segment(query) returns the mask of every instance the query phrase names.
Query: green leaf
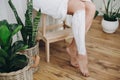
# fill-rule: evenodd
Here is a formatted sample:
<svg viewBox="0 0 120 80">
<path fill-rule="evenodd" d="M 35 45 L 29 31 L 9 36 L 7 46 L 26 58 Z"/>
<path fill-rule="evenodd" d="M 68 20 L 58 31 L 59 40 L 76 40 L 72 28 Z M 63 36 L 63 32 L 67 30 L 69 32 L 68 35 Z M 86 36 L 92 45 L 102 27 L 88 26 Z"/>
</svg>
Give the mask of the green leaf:
<svg viewBox="0 0 120 80">
<path fill-rule="evenodd" d="M 0 72 L 3 73 L 4 71 L 1 66 L 0 68 Z"/>
<path fill-rule="evenodd" d="M 111 0 L 109 0 L 107 4 L 107 12 L 109 12 L 109 9 Z"/>
<path fill-rule="evenodd" d="M 4 46 L 7 45 L 11 36 L 11 33 L 8 28 L 6 24 L 5 26 L 4 24 L 0 26 L 0 45 Z"/>
<path fill-rule="evenodd" d="M 28 58 L 24 55 L 16 54 L 14 58 L 12 59 L 9 69 L 10 67 L 10 71 L 14 71 L 24 68 L 28 63 Z"/>
<path fill-rule="evenodd" d="M 8 24 L 7 20 L 3 20 L 1 21 L 0 22 L 0 26 L 3 25 L 8 25 Z"/>
<path fill-rule="evenodd" d="M 116 11 L 114 16 L 118 17 L 119 12 L 120 10 L 120 6 L 117 11 Z"/>
<path fill-rule="evenodd" d="M 120 13 L 117 15 L 120 20 Z"/>
<path fill-rule="evenodd" d="M 15 16 L 16 20 L 18 24 L 22 25 L 22 27 L 21 31 L 22 37 L 25 42 L 27 42 L 27 37 L 25 27 L 23 23 L 22 22 L 22 21 L 19 16 L 16 9 L 11 0 L 8 1 L 8 2 Z"/>
<path fill-rule="evenodd" d="M 17 24 L 11 24 L 10 23 L 9 28 L 12 34 L 12 36 L 16 34 L 16 33 L 22 29 L 22 26 Z"/>
<path fill-rule="evenodd" d="M 20 23 L 23 27 L 24 26 L 21 19 L 20 18 L 15 7 L 12 2 L 12 0 L 9 0 L 8 2 L 11 8 L 14 13 L 16 19 L 19 25 Z"/>
<path fill-rule="evenodd" d="M 6 64 L 5 59 L 4 57 L 0 56 L 0 64 L 5 65 Z"/>
<path fill-rule="evenodd" d="M 96 11 L 94 16 L 94 20 L 96 18 L 99 13 L 96 9 Z"/>
<path fill-rule="evenodd" d="M 0 49 L 0 55 L 1 57 L 5 57 L 5 58 L 9 55 L 2 49 Z"/>
<path fill-rule="evenodd" d="M 105 0 L 103 0 L 104 6 L 106 12 L 107 14 L 107 9 L 106 5 Z"/>
<path fill-rule="evenodd" d="M 32 44 L 31 47 L 32 47 L 36 44 L 36 40 L 38 29 L 38 25 L 40 21 L 41 12 L 39 11 L 38 10 L 37 14 L 33 20 L 33 24 L 32 35 L 32 42 L 31 40 Z"/>
<path fill-rule="evenodd" d="M 15 54 L 16 52 L 24 50 L 28 48 L 28 46 L 24 44 L 24 42 L 20 40 L 18 41 L 17 41 L 12 45 L 11 50 L 12 54 Z"/>
</svg>

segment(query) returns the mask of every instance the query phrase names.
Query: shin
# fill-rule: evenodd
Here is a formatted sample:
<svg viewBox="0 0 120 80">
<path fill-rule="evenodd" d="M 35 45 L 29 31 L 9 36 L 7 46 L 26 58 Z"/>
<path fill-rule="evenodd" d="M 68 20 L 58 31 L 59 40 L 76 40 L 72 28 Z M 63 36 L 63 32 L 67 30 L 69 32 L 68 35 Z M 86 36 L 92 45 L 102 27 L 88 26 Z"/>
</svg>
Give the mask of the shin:
<svg viewBox="0 0 120 80">
<path fill-rule="evenodd" d="M 73 16 L 72 23 L 72 27 L 73 33 L 77 47 L 78 51 L 78 54 L 85 55 L 86 55 L 86 51 L 85 42 L 85 10 L 79 10 L 75 12 Z"/>
</svg>

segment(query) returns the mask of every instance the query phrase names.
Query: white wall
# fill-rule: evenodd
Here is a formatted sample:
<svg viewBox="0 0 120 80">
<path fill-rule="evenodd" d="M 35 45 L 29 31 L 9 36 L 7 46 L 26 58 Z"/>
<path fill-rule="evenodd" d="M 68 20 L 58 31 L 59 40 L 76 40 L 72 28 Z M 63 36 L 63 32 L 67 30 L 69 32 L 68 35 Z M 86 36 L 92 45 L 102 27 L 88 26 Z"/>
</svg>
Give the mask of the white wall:
<svg viewBox="0 0 120 80">
<path fill-rule="evenodd" d="M 6 19 L 11 23 L 15 23 L 16 22 L 15 19 L 14 15 L 8 3 L 8 0 L 0 0 L 0 20 Z M 22 21 L 24 21 L 24 17 L 25 19 L 24 14 L 26 10 L 26 1 L 28 0 L 12 0 L 14 5 L 15 5 L 16 8 L 20 17 L 21 17 Z M 103 0 L 93 0 L 96 6 L 96 9 L 100 11 L 100 9 L 103 9 L 104 8 L 103 4 Z M 116 0 L 116 4 L 117 3 L 119 4 L 116 6 L 120 6 L 120 0 Z M 106 1 L 108 0 L 104 0 Z"/>
<path fill-rule="evenodd" d="M 104 7 L 103 0 L 93 0 L 94 4 L 95 4 L 96 8 L 98 11 L 103 10 L 104 10 Z M 117 2 L 116 8 L 120 7 L 120 0 L 116 0 L 115 5 Z M 106 4 L 108 0 L 105 0 Z M 100 13 L 101 15 L 101 12 Z"/>
<path fill-rule="evenodd" d="M 0 0 L 0 20 L 7 19 L 9 23 L 15 23 L 16 21 L 13 13 L 8 3 L 8 0 Z M 24 15 L 26 8 L 26 0 L 12 0 L 12 1 L 16 8 L 18 13 L 22 20 L 23 22 L 24 20 Z"/>
<path fill-rule="evenodd" d="M 10 23 L 16 23 L 16 20 L 13 12 L 8 3 L 8 0 L 0 0 L 0 20 L 4 20 L 5 19 Z M 16 8 L 16 9 L 18 13 L 18 14 L 23 22 L 24 24 L 25 19 L 24 14 L 26 10 L 26 1 L 28 0 L 12 0 L 13 3 Z M 18 34 L 13 37 L 13 42 L 19 39 L 22 39 L 20 32 Z"/>
</svg>

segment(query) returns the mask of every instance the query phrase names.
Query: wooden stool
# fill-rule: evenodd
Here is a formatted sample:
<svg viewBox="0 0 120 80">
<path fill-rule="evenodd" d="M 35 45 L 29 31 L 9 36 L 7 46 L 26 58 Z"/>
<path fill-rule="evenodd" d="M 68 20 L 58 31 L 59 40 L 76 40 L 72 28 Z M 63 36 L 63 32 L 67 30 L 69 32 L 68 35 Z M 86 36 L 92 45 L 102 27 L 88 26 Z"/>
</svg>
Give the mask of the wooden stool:
<svg viewBox="0 0 120 80">
<path fill-rule="evenodd" d="M 47 59 L 46 57 L 48 63 L 50 60 L 50 43 L 51 43 L 62 40 L 70 38 L 73 38 L 73 36 L 72 32 L 71 27 L 70 28 L 67 24 L 66 26 L 65 20 L 63 23 L 59 24 L 55 24 L 47 26 L 46 25 L 46 17 L 47 15 L 46 14 L 42 14 L 41 19 L 42 17 L 42 28 L 41 26 L 38 32 L 38 38 L 36 39 L 41 40 L 42 39 L 45 43 L 46 51 Z M 59 27 L 62 27 L 64 29 L 60 30 L 62 29 L 55 31 L 50 31 L 48 30 L 53 30 Z"/>
</svg>

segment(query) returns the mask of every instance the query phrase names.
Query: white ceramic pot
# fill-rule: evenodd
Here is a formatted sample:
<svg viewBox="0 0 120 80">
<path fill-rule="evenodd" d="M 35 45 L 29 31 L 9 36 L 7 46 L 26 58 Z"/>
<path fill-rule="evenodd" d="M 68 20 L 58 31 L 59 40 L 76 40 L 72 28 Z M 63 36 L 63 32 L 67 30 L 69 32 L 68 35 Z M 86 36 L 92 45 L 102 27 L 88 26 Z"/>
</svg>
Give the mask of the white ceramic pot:
<svg viewBox="0 0 120 80">
<path fill-rule="evenodd" d="M 119 21 L 118 20 L 116 21 L 107 21 L 103 19 L 102 18 L 102 23 L 103 31 L 107 33 L 114 33 L 117 29 L 119 25 Z"/>
</svg>

